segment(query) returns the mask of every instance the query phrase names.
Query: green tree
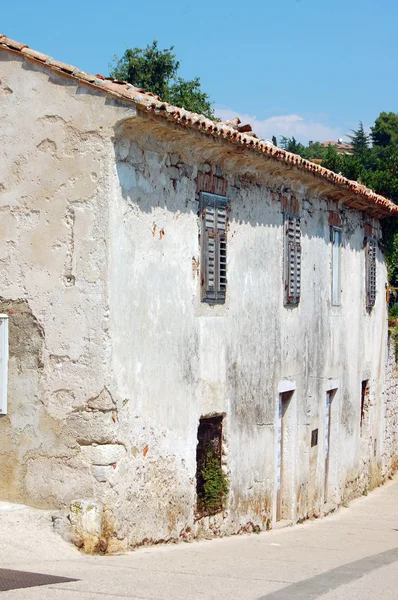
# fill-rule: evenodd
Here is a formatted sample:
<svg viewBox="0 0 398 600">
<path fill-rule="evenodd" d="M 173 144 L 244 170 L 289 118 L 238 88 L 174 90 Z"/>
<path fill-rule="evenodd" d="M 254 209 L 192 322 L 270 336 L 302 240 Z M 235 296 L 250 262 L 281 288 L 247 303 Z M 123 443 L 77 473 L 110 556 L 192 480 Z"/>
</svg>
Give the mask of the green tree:
<svg viewBox="0 0 398 600">
<path fill-rule="evenodd" d="M 285 137 L 286 136 L 281 136 L 280 145 L 281 148 L 285 150 L 287 150 L 287 147 L 289 142 L 289 138 Z"/>
<path fill-rule="evenodd" d="M 290 139 L 284 136 L 282 136 L 281 141 L 281 147 L 289 152 L 290 152 L 301 155 L 301 154 L 305 149 L 304 145 L 297 141 L 293 135 Z"/>
<path fill-rule="evenodd" d="M 325 156 L 321 164 L 324 167 L 337 173 L 341 172 L 343 164 L 343 157 L 337 153 L 336 148 L 330 144 L 329 144 L 326 150 Z"/>
<path fill-rule="evenodd" d="M 359 126 L 357 130 L 351 130 L 352 135 L 347 136 L 350 140 L 350 142 L 353 148 L 354 154 L 362 159 L 362 160 L 367 158 L 369 154 L 369 135 L 365 132 L 362 121 L 360 121 Z"/>
<path fill-rule="evenodd" d="M 376 165 L 373 171 L 369 172 L 369 178 L 366 184 L 378 193 L 387 197 L 398 205 L 398 143 L 392 143 L 382 148 L 375 148 L 377 155 Z M 383 242 L 384 243 L 389 282 L 391 286 L 398 286 L 398 219 L 394 217 L 382 219 Z"/>
<path fill-rule="evenodd" d="M 322 159 L 326 157 L 327 149 L 319 142 L 311 143 L 310 145 L 306 146 L 296 140 L 295 136 L 289 137 L 282 136 L 281 138 L 280 147 L 288 151 L 299 155 L 308 160 L 315 159 Z"/>
<path fill-rule="evenodd" d="M 319 159 L 324 159 L 327 152 L 327 148 L 317 141 L 310 144 L 306 147 L 304 149 L 300 155 L 308 160 Z"/>
<path fill-rule="evenodd" d="M 384 148 L 378 150 L 375 168 L 367 172 L 367 184 L 378 193 L 389 198 L 398 204 L 398 144 L 392 144 Z"/>
<path fill-rule="evenodd" d="M 375 124 L 371 129 L 371 136 L 374 146 L 385 147 L 393 143 L 398 143 L 398 114 L 391 112 L 381 112 L 378 118 L 376 119 Z"/>
<path fill-rule="evenodd" d="M 174 52 L 174 46 L 163 50 L 158 47 L 158 42 L 155 40 L 144 49 L 140 48 L 127 49 L 120 60 L 116 58 L 111 66 L 110 76 L 118 80 L 125 81 L 159 96 L 163 100 L 172 104 L 203 115 L 211 119 L 215 118 L 209 96 L 201 90 L 199 77 L 187 81 L 177 75 L 180 65 Z"/>
<path fill-rule="evenodd" d="M 385 255 L 386 255 L 386 260 L 388 272 L 388 278 L 390 285 L 398 287 L 398 218 L 386 218 L 381 221 Z"/>
<path fill-rule="evenodd" d="M 340 155 L 340 162 L 339 167 L 340 171 L 343 175 L 349 179 L 357 181 L 364 184 L 368 178 L 366 176 L 366 168 L 360 156 L 355 154 L 353 155 Z"/>
<path fill-rule="evenodd" d="M 167 101 L 176 106 L 182 107 L 196 113 L 203 114 L 209 118 L 214 119 L 215 117 L 209 97 L 207 94 L 201 91 L 199 78 L 188 81 L 178 77 L 173 85 L 170 86 L 167 96 Z"/>
</svg>

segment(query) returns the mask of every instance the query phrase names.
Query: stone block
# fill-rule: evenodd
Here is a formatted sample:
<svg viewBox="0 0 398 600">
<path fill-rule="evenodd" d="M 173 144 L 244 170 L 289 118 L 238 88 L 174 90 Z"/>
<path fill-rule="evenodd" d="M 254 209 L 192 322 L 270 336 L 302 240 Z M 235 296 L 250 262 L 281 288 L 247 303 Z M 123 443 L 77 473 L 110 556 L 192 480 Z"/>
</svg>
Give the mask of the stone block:
<svg viewBox="0 0 398 600">
<path fill-rule="evenodd" d="M 84 467 L 79 460 L 71 457 L 66 463 L 65 458 L 60 458 L 40 456 L 36 456 L 27 461 L 25 481 L 27 496 L 32 503 L 43 507 L 62 507 L 78 494 L 90 497 L 92 494 L 92 479 L 88 468 Z"/>
<path fill-rule="evenodd" d="M 79 444 L 84 445 L 90 445 L 94 443 L 102 444 L 106 444 L 115 442 L 117 437 L 118 429 L 116 422 L 112 417 L 113 412 L 95 412 L 83 411 L 70 415 L 68 422 L 69 433 L 76 439 Z"/>
<path fill-rule="evenodd" d="M 125 160 L 128 156 L 130 148 L 130 140 L 127 138 L 121 138 L 118 143 L 117 146 L 118 153 L 121 160 Z"/>
<path fill-rule="evenodd" d="M 101 410 L 99 411 L 111 410 L 115 407 L 115 403 L 109 391 L 105 387 L 99 395 L 89 399 L 87 403 L 88 407 L 94 410 Z"/>
<path fill-rule="evenodd" d="M 82 446 L 81 449 L 84 459 L 94 465 L 106 466 L 117 462 L 126 455 L 126 451 L 123 445 L 117 444 L 105 444 L 103 445 Z"/>
<path fill-rule="evenodd" d="M 178 168 L 174 166 L 172 166 L 168 168 L 167 172 L 168 176 L 172 179 L 178 179 L 180 176 L 180 172 Z"/>
<path fill-rule="evenodd" d="M 91 500 L 80 499 L 78 500 L 73 500 L 70 505 L 69 519 L 71 526 L 71 535 L 77 545 L 82 548 L 85 552 L 90 553 L 101 551 L 102 537 L 102 525 L 103 509 L 102 504 Z"/>
<path fill-rule="evenodd" d="M 179 155 L 176 153 L 171 153 L 169 156 L 170 165 L 176 166 L 179 161 Z"/>
<path fill-rule="evenodd" d="M 109 466 L 105 466 L 95 465 L 91 467 L 91 471 L 94 478 L 99 482 L 105 482 L 109 481 L 109 479 L 112 473 L 113 469 L 113 467 Z"/>
</svg>

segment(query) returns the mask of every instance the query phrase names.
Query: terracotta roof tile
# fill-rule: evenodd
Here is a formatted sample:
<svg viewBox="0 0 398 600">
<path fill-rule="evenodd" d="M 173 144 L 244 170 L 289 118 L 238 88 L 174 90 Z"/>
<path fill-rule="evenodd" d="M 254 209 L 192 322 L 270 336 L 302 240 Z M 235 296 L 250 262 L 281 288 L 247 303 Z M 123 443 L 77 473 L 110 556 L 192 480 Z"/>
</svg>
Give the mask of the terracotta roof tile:
<svg viewBox="0 0 398 600">
<path fill-rule="evenodd" d="M 96 77 L 79 70 L 76 70 L 73 74 L 73 76 L 85 82 L 92 83 L 94 83 L 96 81 Z"/>
<path fill-rule="evenodd" d="M 46 61 L 46 63 L 67 73 L 74 74 L 75 72 L 78 73 L 79 69 L 78 68 L 73 66 L 56 60 L 51 59 Z"/>
<path fill-rule="evenodd" d="M 205 117 L 168 104 L 155 95 L 125 82 L 119 82 L 101 75 L 90 75 L 70 65 L 57 61 L 46 55 L 31 49 L 26 45 L 10 39 L 0 33 L 0 50 L 8 50 L 21 53 L 26 59 L 40 62 L 44 66 L 55 71 L 59 71 L 82 82 L 99 88 L 108 93 L 132 102 L 138 107 L 148 113 L 183 127 L 196 130 L 207 136 L 218 137 L 246 149 L 266 156 L 273 160 L 293 166 L 299 170 L 310 173 L 341 190 L 341 192 L 351 196 L 363 210 L 369 210 L 379 216 L 392 215 L 398 215 L 398 206 L 386 198 L 359 184 L 299 156 L 276 147 L 270 143 L 259 139 L 249 133 L 249 126 L 232 123 L 215 122 Z"/>
<path fill-rule="evenodd" d="M 20 51 L 28 47 L 27 45 L 14 40 L 10 39 L 3 35 L 0 35 L 0 43 L 1 43 L 8 46 L 9 48 L 14 49 Z"/>
<path fill-rule="evenodd" d="M 29 48 L 28 46 L 25 46 L 21 51 L 24 55 L 32 58 L 42 62 L 46 62 L 47 61 L 49 57 L 46 55 L 42 53 Z M 1 39 L 0 42 L 1 44 Z"/>
</svg>

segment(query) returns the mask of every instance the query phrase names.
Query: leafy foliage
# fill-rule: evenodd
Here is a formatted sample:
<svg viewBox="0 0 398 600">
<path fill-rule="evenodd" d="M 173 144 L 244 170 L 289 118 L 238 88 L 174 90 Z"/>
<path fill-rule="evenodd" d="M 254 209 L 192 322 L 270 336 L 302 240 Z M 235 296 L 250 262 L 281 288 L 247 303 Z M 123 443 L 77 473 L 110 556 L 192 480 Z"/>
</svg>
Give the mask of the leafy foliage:
<svg viewBox="0 0 398 600">
<path fill-rule="evenodd" d="M 378 118 L 376 119 L 375 124 L 371 129 L 371 135 L 374 146 L 385 147 L 391 144 L 397 144 L 398 140 L 398 114 L 391 112 L 381 112 Z"/>
<path fill-rule="evenodd" d="M 328 149 L 319 142 L 311 143 L 307 146 L 305 146 L 296 140 L 294 136 L 290 138 L 283 136 L 282 135 L 279 145 L 282 148 L 290 152 L 298 154 L 304 158 L 310 160 L 317 159 L 321 159 L 325 158 Z M 272 138 L 274 145 L 278 145 L 275 135 Z"/>
<path fill-rule="evenodd" d="M 381 226 L 382 224 L 383 240 L 388 272 L 388 278 L 391 286 L 398 287 L 398 219 L 393 218 L 382 219 Z"/>
<path fill-rule="evenodd" d="M 398 320 L 398 302 L 395 302 L 391 307 L 389 310 L 389 318 Z"/>
<path fill-rule="evenodd" d="M 208 95 L 201 91 L 199 78 L 188 81 L 178 77 L 175 83 L 169 88 L 169 92 L 167 96 L 167 101 L 176 106 L 182 107 L 193 112 L 205 115 L 212 119 L 215 117 Z"/>
<path fill-rule="evenodd" d="M 388 328 L 391 339 L 394 346 L 395 356 L 396 360 L 398 357 L 398 301 L 397 301 L 391 305 L 389 309 L 388 318 L 389 319 Z"/>
<path fill-rule="evenodd" d="M 209 96 L 201 90 L 199 77 L 189 80 L 185 80 L 177 75 L 180 65 L 174 52 L 174 46 L 163 50 L 159 48 L 157 40 L 155 40 L 144 49 L 140 48 L 127 49 L 120 60 L 116 58 L 110 72 L 110 76 L 118 80 L 125 81 L 160 96 L 162 100 L 191 111 L 202 114 L 211 119 L 215 118 Z"/>
<path fill-rule="evenodd" d="M 201 469 L 201 475 L 203 479 L 203 489 L 198 498 L 198 507 L 201 512 L 213 513 L 223 508 L 224 502 L 229 490 L 229 484 L 227 476 L 223 473 L 220 460 L 219 454 L 210 443 L 206 450 L 205 459 Z"/>
<path fill-rule="evenodd" d="M 326 155 L 328 149 L 319 142 L 312 142 L 308 147 L 304 147 L 303 154 L 302 153 L 303 158 L 310 160 L 317 159 L 323 159 Z"/>
<path fill-rule="evenodd" d="M 292 138 L 288 138 L 283 136 L 281 139 L 280 146 L 284 149 L 290 152 L 301 155 L 305 148 L 304 145 L 298 142 L 297 141 L 294 136 Z"/>
<path fill-rule="evenodd" d="M 369 151 L 369 135 L 365 131 L 362 123 L 360 120 L 358 130 L 351 130 L 352 134 L 347 136 L 350 140 L 355 156 L 364 158 L 368 157 Z"/>
<path fill-rule="evenodd" d="M 342 163 L 342 157 L 337 152 L 336 148 L 330 144 L 329 144 L 326 150 L 326 153 L 321 164 L 326 168 L 331 170 L 337 173 L 341 173 Z"/>
</svg>

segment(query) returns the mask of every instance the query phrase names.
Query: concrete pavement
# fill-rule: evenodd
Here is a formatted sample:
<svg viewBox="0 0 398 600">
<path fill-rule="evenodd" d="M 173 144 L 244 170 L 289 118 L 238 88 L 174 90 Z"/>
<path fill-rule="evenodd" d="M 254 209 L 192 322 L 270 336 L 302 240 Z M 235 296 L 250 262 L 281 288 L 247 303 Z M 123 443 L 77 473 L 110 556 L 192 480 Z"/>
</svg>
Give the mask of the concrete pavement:
<svg viewBox="0 0 398 600">
<path fill-rule="evenodd" d="M 113 600 L 124 598 L 135 600 L 225 599 L 238 600 L 306 600 L 320 598 L 325 600 L 367 600 L 378 598 L 398 600 L 398 478 L 384 486 L 353 502 L 349 506 L 328 517 L 289 528 L 262 533 L 187 544 L 146 548 L 120 556 L 85 556 L 67 544 L 52 531 L 50 513 L 26 508 L 0 511 L 0 567 L 43 573 L 79 579 L 73 582 L 1 592 L 0 599 L 49 600 Z"/>
</svg>

